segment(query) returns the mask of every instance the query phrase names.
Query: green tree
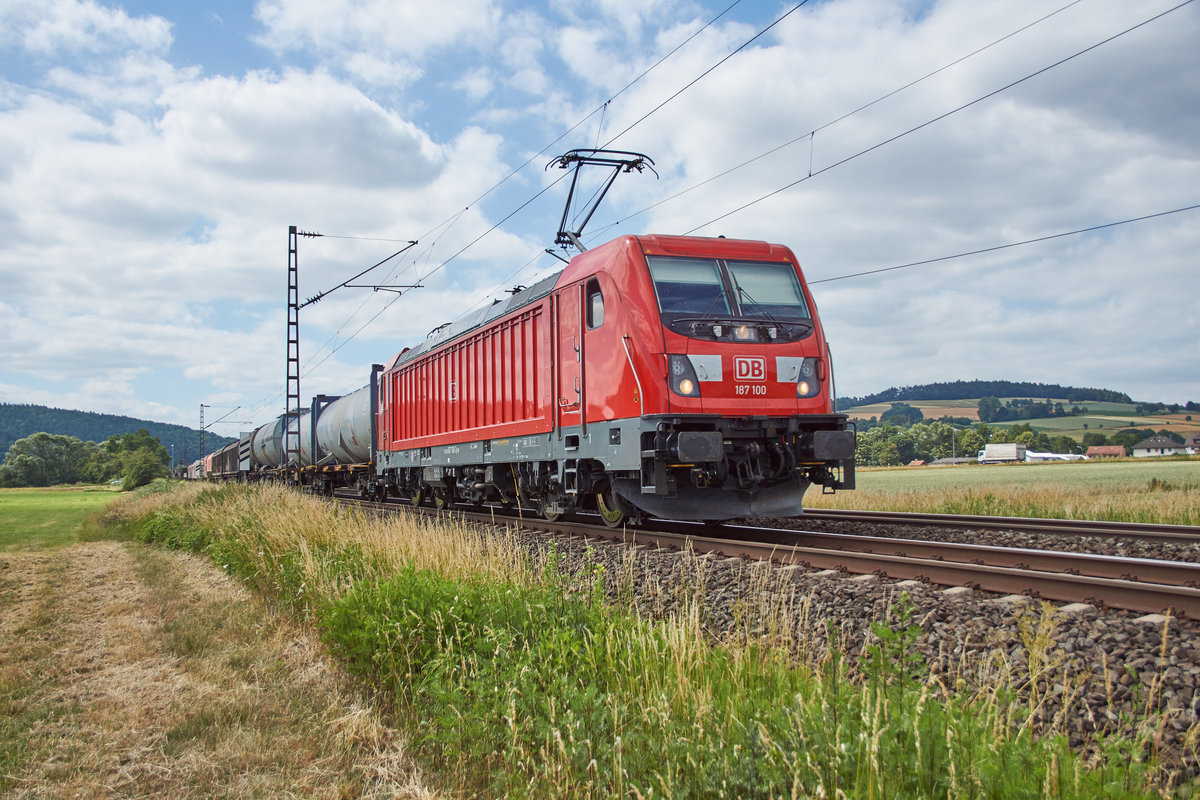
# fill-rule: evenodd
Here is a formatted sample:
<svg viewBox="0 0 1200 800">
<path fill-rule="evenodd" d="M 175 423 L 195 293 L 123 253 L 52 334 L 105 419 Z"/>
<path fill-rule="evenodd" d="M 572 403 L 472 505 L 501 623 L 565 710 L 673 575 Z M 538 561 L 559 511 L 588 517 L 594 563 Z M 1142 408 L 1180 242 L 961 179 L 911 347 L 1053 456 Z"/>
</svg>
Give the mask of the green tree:
<svg viewBox="0 0 1200 800">
<path fill-rule="evenodd" d="M 985 396 L 980 399 L 977 406 L 979 419 L 984 422 L 998 421 L 1002 419 L 1003 407 L 997 397 Z"/>
<path fill-rule="evenodd" d="M 894 402 L 889 409 L 881 414 L 879 422 L 899 426 L 906 426 L 921 422 L 924 418 L 923 413 L 917 408 L 902 402 Z"/>
<path fill-rule="evenodd" d="M 113 455 L 119 457 L 123 454 L 131 453 L 147 448 L 151 450 L 159 461 L 165 466 L 169 464 L 170 458 L 169 452 L 160 442 L 158 438 L 151 435 L 147 429 L 143 428 L 134 432 L 124 434 L 120 436 L 111 435 L 105 444 L 106 450 Z"/>
<path fill-rule="evenodd" d="M 1080 444 L 1071 437 L 1064 435 L 1049 438 L 1049 451 L 1057 453 L 1076 453 L 1081 452 Z"/>
<path fill-rule="evenodd" d="M 957 438 L 957 453 L 959 457 L 974 457 L 980 450 L 984 449 L 986 438 L 980 430 L 976 429 L 969 429 L 960 433 Z"/>
<path fill-rule="evenodd" d="M 1153 431 L 1149 429 L 1130 429 L 1120 431 L 1112 435 L 1109 440 L 1111 444 L 1124 446 L 1128 449 L 1148 438 L 1154 435 Z"/>
<path fill-rule="evenodd" d="M 914 449 L 910 438 L 905 430 L 893 425 L 882 425 L 859 434 L 856 463 L 866 466 L 895 466 L 911 460 L 911 456 L 905 459 L 906 453 L 911 453 Z"/>
<path fill-rule="evenodd" d="M 896 466 L 904 463 L 900 455 L 898 446 L 895 441 L 890 440 L 886 440 L 879 443 L 875 450 L 876 463 L 881 466 Z"/>
<path fill-rule="evenodd" d="M 4 462 L 0 469 L 0 486 L 47 486 L 80 481 L 85 467 L 99 449 L 93 442 L 85 442 L 73 436 L 57 435 L 40 432 L 15 441 L 6 454 Z"/>
</svg>

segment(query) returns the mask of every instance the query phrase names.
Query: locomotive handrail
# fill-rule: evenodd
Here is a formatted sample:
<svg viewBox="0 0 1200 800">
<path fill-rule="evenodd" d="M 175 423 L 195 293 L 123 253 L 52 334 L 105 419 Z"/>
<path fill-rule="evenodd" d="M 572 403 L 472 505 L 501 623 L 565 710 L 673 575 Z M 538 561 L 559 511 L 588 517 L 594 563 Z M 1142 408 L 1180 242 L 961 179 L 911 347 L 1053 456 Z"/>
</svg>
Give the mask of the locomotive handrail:
<svg viewBox="0 0 1200 800">
<path fill-rule="evenodd" d="M 629 334 L 624 334 L 622 338 L 622 343 L 636 384 L 638 388 L 638 393 L 640 408 L 640 415 L 645 416 L 644 401 L 644 392 L 635 366 L 633 362 L 628 343 L 630 338 Z"/>
</svg>

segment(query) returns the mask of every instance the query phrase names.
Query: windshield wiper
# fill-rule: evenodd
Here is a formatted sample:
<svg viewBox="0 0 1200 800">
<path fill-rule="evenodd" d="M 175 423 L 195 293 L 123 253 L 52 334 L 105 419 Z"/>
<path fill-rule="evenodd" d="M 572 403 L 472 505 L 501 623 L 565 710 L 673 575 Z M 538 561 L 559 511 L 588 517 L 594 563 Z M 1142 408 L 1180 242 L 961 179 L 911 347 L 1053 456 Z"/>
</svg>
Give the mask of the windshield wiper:
<svg viewBox="0 0 1200 800">
<path fill-rule="evenodd" d="M 745 312 L 745 306 L 742 302 L 744 297 L 751 305 L 758 309 L 762 316 L 779 327 L 783 326 L 766 308 L 752 297 L 740 284 L 732 270 L 730 270 L 730 277 L 738 297 L 738 302 L 741 307 L 742 312 L 742 316 L 750 317 Z"/>
</svg>

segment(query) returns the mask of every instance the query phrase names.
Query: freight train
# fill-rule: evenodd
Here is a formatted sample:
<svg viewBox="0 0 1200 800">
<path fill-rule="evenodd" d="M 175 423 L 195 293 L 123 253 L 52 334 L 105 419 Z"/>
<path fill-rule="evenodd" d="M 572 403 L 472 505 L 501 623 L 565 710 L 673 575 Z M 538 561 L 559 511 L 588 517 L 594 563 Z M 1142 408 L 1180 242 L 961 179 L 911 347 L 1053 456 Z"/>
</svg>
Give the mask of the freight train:
<svg viewBox="0 0 1200 800">
<path fill-rule="evenodd" d="M 576 511 L 595 511 L 610 527 L 648 517 L 700 520 L 799 515 L 809 486 L 828 492 L 854 488 L 854 435 L 845 415 L 836 413 L 832 358 L 813 300 L 794 254 L 785 246 L 758 241 L 659 235 L 625 236 L 575 255 L 560 273 L 433 331 L 425 341 L 374 367 L 368 385 L 342 398 L 319 396 L 299 415 L 300 453 L 285 452 L 285 415 L 192 465 L 191 475 L 212 480 L 257 480 L 289 476 L 320 492 L 351 486 L 365 496 L 397 496 L 440 506 L 492 503 L 530 508 L 550 519 Z"/>
</svg>

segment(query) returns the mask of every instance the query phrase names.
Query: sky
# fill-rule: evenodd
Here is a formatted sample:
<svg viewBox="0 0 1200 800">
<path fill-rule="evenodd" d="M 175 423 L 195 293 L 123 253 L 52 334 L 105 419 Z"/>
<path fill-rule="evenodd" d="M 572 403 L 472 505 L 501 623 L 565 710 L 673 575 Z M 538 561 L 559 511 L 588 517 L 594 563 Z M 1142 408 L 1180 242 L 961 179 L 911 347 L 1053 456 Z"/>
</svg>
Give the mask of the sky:
<svg viewBox="0 0 1200 800">
<path fill-rule="evenodd" d="M 1140 401 L 1200 401 L 1200 313 L 1200 119 L 1200 4 L 1166 0 L 837 0 L 782 4 L 761 0 L 455 0 L 273 0 L 182 3 L 147 0 L 0 0 L 0 402 L 40 404 L 199 426 L 230 436 L 283 413 L 285 380 L 288 227 L 324 234 L 298 241 L 300 296 L 326 291 L 418 240 L 358 282 L 421 287 L 397 292 L 344 287 L 300 311 L 301 394 L 343 394 L 367 383 L 371 366 L 420 341 L 435 327 L 562 266 L 551 254 L 569 183 L 550 161 L 573 148 L 605 147 L 646 154 L 657 170 L 621 175 L 583 233 L 587 247 L 630 233 L 690 234 L 771 240 L 792 247 L 812 288 L 835 359 L 838 395 L 857 397 L 892 387 L 961 379 L 1011 379 L 1120 390 Z"/>
</svg>

